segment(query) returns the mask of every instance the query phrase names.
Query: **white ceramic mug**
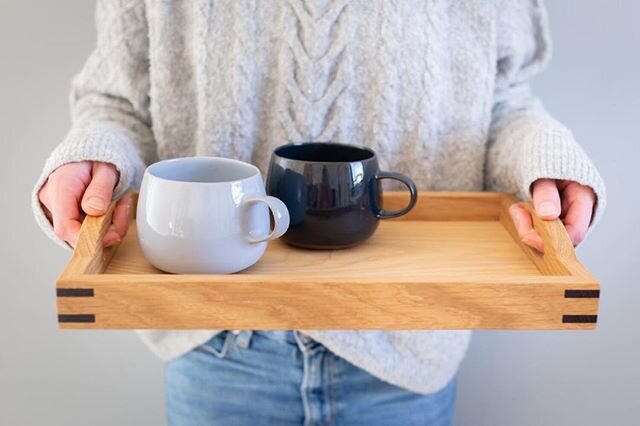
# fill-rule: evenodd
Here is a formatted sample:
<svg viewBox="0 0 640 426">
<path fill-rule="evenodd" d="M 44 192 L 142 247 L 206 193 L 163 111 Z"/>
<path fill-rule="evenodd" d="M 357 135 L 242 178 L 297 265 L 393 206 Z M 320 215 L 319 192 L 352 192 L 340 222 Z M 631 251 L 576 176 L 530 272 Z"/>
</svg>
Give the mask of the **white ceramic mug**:
<svg viewBox="0 0 640 426">
<path fill-rule="evenodd" d="M 161 270 L 174 273 L 233 273 L 247 268 L 256 263 L 265 252 L 268 240 L 280 237 L 289 227 L 289 216 L 286 206 L 277 198 L 265 195 L 264 183 L 260 171 L 255 166 L 236 160 L 212 157 L 190 157 L 163 161 L 152 164 L 145 171 L 139 196 L 137 210 L 137 226 L 139 242 L 147 260 Z M 274 219 L 274 226 L 271 231 L 270 209 Z"/>
</svg>

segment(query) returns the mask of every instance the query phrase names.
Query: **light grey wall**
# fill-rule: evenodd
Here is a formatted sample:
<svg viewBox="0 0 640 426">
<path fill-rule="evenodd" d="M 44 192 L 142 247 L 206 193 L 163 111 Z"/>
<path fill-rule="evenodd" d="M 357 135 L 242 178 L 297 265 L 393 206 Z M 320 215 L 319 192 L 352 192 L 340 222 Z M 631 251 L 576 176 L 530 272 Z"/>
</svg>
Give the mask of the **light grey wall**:
<svg viewBox="0 0 640 426">
<path fill-rule="evenodd" d="M 568 125 L 599 167 L 607 183 L 609 206 L 603 221 L 578 251 L 580 259 L 601 280 L 602 293 L 599 323 L 596 332 L 477 332 L 462 372 L 457 425 L 640 425 L 640 327 L 637 316 L 640 293 L 640 279 L 636 271 L 640 262 L 640 186 L 640 31 L 637 20 L 640 15 L 640 3 L 632 0 L 615 2 L 555 0 L 547 1 L 554 40 L 554 58 L 548 71 L 537 78 L 534 87 L 555 117 Z"/>
<path fill-rule="evenodd" d="M 79 68 L 94 45 L 93 0 L 75 0 L 27 2 L 18 0 L 1 0 L 0 8 L 0 217 L 0 426 L 42 425 L 63 426 L 162 425 L 164 421 L 162 409 L 162 364 L 154 358 L 131 332 L 64 332 L 56 329 L 55 312 L 55 280 L 70 256 L 49 242 L 34 223 L 29 207 L 31 188 L 47 154 L 63 137 L 69 125 L 68 101 L 69 79 Z"/>
<path fill-rule="evenodd" d="M 557 0 L 548 2 L 555 42 L 555 58 L 550 69 L 534 85 L 552 112 L 570 126 L 599 166 L 608 184 L 610 203 L 606 217 L 579 252 L 581 259 L 603 282 L 601 321 L 596 332 L 477 332 L 461 375 L 457 425 L 640 425 L 640 329 L 634 310 L 640 297 L 640 283 L 636 272 L 640 250 L 640 226 L 635 224 L 640 206 L 638 185 L 640 117 L 640 34 L 636 21 L 640 13 L 640 3 L 631 0 L 619 2 Z M 0 425 L 155 425 L 163 423 L 161 366 L 130 332 L 61 332 L 55 326 L 54 282 L 69 256 L 47 241 L 34 224 L 29 207 L 30 189 L 47 153 L 61 140 L 68 126 L 67 92 L 70 77 L 77 71 L 94 43 L 93 2 L 85 0 L 33 3 L 16 0 L 2 0 L 0 10 L 0 214 Z"/>
</svg>

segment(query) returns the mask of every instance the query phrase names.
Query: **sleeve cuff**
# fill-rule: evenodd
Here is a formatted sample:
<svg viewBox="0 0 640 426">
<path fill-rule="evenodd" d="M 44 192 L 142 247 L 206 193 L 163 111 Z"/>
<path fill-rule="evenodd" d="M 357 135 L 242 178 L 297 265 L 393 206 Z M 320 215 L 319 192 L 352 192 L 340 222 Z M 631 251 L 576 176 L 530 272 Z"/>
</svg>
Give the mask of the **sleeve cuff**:
<svg viewBox="0 0 640 426">
<path fill-rule="evenodd" d="M 541 134 L 536 135 L 520 146 L 520 177 L 517 195 L 522 199 L 531 200 L 532 196 L 530 188 L 536 180 L 544 178 L 574 181 L 592 188 L 597 198 L 591 225 L 593 227 L 598 223 L 606 207 L 606 189 L 602 178 L 594 165 L 582 148 L 574 139 L 570 131 L 565 129 L 555 129 Z"/>
<path fill-rule="evenodd" d="M 145 166 L 136 149 L 131 136 L 116 123 L 108 122 L 102 122 L 86 127 L 73 128 L 62 143 L 52 153 L 47 160 L 43 170 L 35 185 L 32 195 L 32 208 L 37 222 L 46 235 L 63 247 L 69 249 L 69 245 L 54 234 L 52 225 L 44 213 L 38 197 L 38 193 L 47 180 L 49 175 L 59 167 L 67 163 L 83 161 L 99 161 L 113 164 L 118 170 L 120 175 L 119 181 L 114 190 L 113 199 L 117 199 L 131 189 L 139 187 Z"/>
</svg>

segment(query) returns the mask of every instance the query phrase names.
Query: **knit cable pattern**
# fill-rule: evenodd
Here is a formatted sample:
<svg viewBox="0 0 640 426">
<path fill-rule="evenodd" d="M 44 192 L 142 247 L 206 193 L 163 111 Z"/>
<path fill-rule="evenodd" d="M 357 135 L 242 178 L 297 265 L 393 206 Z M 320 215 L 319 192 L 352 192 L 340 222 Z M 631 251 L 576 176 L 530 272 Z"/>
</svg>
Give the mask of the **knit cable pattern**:
<svg viewBox="0 0 640 426">
<path fill-rule="evenodd" d="M 349 83 L 352 70 L 350 54 L 348 46 L 355 28 L 355 22 L 349 8 L 350 0 L 317 1 L 289 0 L 284 43 L 279 63 L 285 95 L 280 97 L 281 101 L 280 110 L 281 123 L 289 140 L 294 141 L 328 141 L 334 138 L 340 122 L 341 101 Z"/>
</svg>

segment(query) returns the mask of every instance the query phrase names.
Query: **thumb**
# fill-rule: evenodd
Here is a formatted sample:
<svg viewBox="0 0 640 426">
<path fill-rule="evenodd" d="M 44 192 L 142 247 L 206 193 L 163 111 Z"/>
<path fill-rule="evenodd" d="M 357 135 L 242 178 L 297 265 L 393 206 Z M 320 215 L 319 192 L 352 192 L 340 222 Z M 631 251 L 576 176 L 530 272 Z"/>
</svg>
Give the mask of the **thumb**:
<svg viewBox="0 0 640 426">
<path fill-rule="evenodd" d="M 89 215 L 94 216 L 99 216 L 105 213 L 111 200 L 114 188 L 119 178 L 118 173 L 114 165 L 108 163 L 94 162 L 92 170 L 92 178 L 83 196 L 81 204 L 83 211 Z"/>
<path fill-rule="evenodd" d="M 533 183 L 533 202 L 536 213 L 542 218 L 548 220 L 556 219 L 560 216 L 561 210 L 561 203 L 559 191 L 555 180 L 551 179 L 540 179 Z"/>
</svg>

